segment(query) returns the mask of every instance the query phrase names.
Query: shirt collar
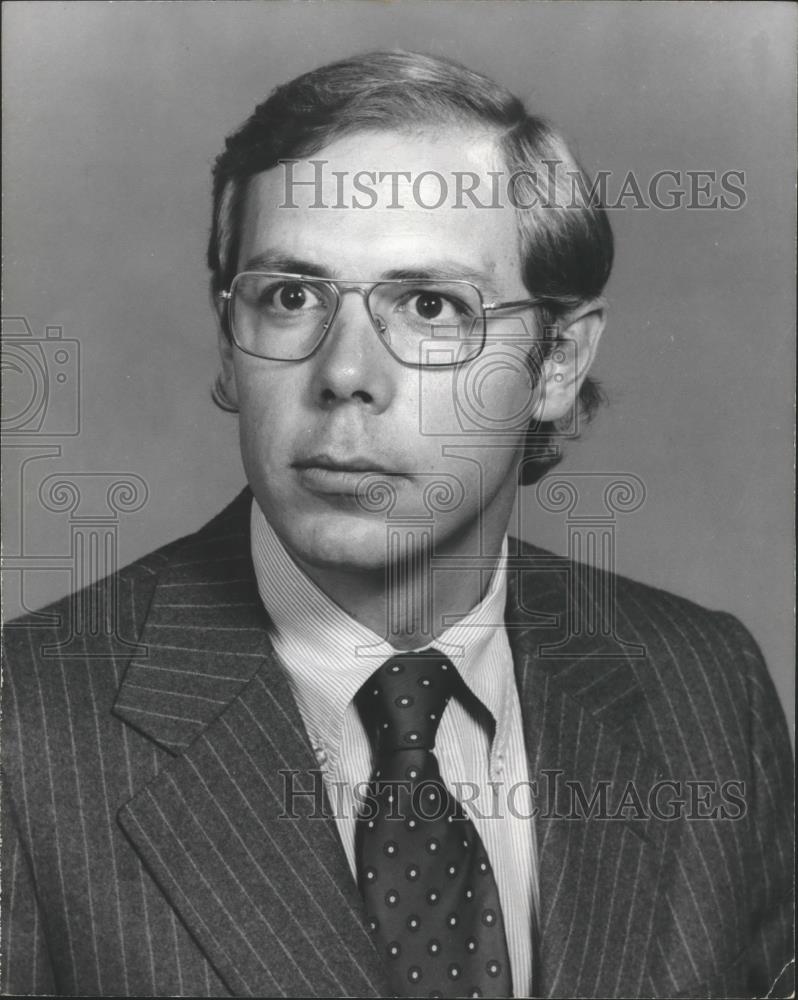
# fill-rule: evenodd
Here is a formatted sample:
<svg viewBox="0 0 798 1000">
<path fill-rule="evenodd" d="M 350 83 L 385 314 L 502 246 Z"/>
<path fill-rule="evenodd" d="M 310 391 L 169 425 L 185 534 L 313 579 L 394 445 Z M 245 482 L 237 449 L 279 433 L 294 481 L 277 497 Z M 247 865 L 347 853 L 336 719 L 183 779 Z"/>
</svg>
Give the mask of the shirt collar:
<svg viewBox="0 0 798 1000">
<path fill-rule="evenodd" d="M 360 687 L 384 661 L 402 652 L 345 612 L 296 565 L 253 498 L 251 514 L 251 549 L 259 594 L 272 623 L 271 636 L 303 716 L 311 741 L 335 758 L 340 745 L 344 714 Z M 471 691 L 490 712 L 496 723 L 494 749 L 503 744 L 514 682 L 511 660 L 495 654 L 497 629 L 504 638 L 504 611 L 506 600 L 506 567 L 508 544 L 505 536 L 499 557 L 483 599 L 458 622 L 445 630 L 432 645 L 450 658 Z"/>
</svg>

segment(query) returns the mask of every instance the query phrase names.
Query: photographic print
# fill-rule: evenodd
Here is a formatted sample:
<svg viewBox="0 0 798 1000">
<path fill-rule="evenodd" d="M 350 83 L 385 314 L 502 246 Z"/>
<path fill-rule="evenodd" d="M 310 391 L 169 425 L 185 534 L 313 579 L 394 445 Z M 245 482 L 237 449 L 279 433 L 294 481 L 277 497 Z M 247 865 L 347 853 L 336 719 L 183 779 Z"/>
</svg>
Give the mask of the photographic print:
<svg viewBox="0 0 798 1000">
<path fill-rule="evenodd" d="M 343 997 L 789 997 L 794 989 L 793 860 L 795 201 L 795 7 L 782 3 L 363 1 L 27 2 L 3 6 L 3 601 L 0 988 L 4 995 Z"/>
</svg>

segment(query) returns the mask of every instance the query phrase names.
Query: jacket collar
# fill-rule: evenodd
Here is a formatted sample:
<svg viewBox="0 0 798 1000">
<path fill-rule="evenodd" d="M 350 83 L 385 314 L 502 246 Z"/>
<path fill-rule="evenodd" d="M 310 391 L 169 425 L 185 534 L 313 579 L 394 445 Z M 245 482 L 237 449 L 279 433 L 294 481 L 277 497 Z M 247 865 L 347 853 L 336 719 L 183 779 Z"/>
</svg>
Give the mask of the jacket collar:
<svg viewBox="0 0 798 1000">
<path fill-rule="evenodd" d="M 240 693 L 270 658 L 272 649 L 267 631 L 269 622 L 258 595 L 250 552 L 248 515 L 252 496 L 248 488 L 200 532 L 174 544 L 158 580 L 139 640 L 141 651 L 129 662 L 114 708 L 114 714 L 173 754 L 182 753 L 211 724 Z"/>
</svg>

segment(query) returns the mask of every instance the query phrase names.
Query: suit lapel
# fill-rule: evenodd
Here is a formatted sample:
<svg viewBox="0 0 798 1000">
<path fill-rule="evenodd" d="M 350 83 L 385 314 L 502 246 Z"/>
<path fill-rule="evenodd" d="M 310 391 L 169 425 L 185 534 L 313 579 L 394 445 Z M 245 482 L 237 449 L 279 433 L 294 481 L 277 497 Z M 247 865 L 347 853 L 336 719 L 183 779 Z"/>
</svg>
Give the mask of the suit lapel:
<svg viewBox="0 0 798 1000">
<path fill-rule="evenodd" d="M 324 796 L 322 782 L 291 692 L 271 647 L 249 557 L 248 511 L 251 495 L 247 492 L 198 538 L 177 550 L 157 585 L 142 637 L 147 653 L 130 664 L 118 696 L 115 713 L 170 751 L 174 758 L 119 811 L 119 823 L 166 896 L 232 993 L 239 995 L 374 996 L 386 992 L 378 957 L 365 928 L 362 906 Z"/>
<path fill-rule="evenodd" d="M 579 997 L 640 995 L 642 978 L 655 937 L 653 923 L 665 854 L 681 831 L 681 823 L 664 823 L 643 816 L 649 790 L 661 774 L 658 762 L 648 759 L 637 743 L 630 720 L 644 720 L 647 709 L 637 672 L 647 661 L 618 660 L 616 646 L 603 650 L 601 637 L 587 637 L 571 658 L 544 659 L 540 648 L 564 638 L 567 569 L 561 561 L 558 572 L 548 556 L 540 559 L 545 572 L 520 573 L 509 585 L 507 620 L 522 707 L 531 780 L 537 782 L 539 814 L 536 821 L 539 862 L 540 905 L 534 995 Z M 540 615 L 552 614 L 559 622 L 554 628 L 540 624 Z M 535 609 L 537 621 L 530 623 L 521 605 Z M 592 794 L 598 793 L 592 813 L 589 805 Z"/>
</svg>

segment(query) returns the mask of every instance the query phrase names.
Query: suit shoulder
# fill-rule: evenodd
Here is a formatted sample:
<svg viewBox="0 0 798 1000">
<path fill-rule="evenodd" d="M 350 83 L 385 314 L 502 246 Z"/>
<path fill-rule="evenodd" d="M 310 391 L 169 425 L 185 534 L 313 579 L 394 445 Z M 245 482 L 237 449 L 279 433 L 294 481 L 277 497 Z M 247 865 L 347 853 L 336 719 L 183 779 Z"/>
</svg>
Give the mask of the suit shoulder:
<svg viewBox="0 0 798 1000">
<path fill-rule="evenodd" d="M 661 588 L 619 574 L 607 572 L 550 552 L 525 542 L 513 540 L 519 556 L 528 562 L 533 575 L 546 576 L 551 583 L 544 592 L 552 604 L 567 602 L 570 595 L 579 592 L 585 610 L 594 612 L 596 603 L 610 600 L 615 610 L 617 628 L 624 624 L 630 633 L 647 638 L 678 642 L 688 632 L 695 643 L 712 647 L 733 643 L 737 653 L 759 657 L 758 646 L 748 630 L 735 616 L 724 611 L 710 608 L 692 600 Z M 536 567 L 542 568 L 543 573 L 536 573 Z"/>
<path fill-rule="evenodd" d="M 556 617 L 562 627 L 577 635 L 573 650 L 582 649 L 578 637 L 583 637 L 583 654 L 597 663 L 603 647 L 609 651 L 608 665 L 620 662 L 620 656 L 652 699 L 659 700 L 671 698 L 678 704 L 684 699 L 713 708 L 713 702 L 726 701 L 738 707 L 750 701 L 753 688 L 764 692 L 775 713 L 779 702 L 757 642 L 745 626 L 732 614 L 704 606 L 687 598 L 619 574 L 609 573 L 520 542 L 517 553 L 530 567 L 530 576 L 535 582 L 525 591 L 520 583 L 524 606 Z"/>
<path fill-rule="evenodd" d="M 37 666 L 42 678 L 52 679 L 54 664 L 65 676 L 82 674 L 87 666 L 102 662 L 123 667 L 134 653 L 157 585 L 162 576 L 182 560 L 201 563 L 204 557 L 208 558 L 234 534 L 239 538 L 247 527 L 246 517 L 252 495 L 246 489 L 228 507 L 197 531 L 178 538 L 148 553 L 121 569 L 55 601 L 40 610 L 27 613 L 5 624 L 2 639 L 2 666 L 5 701 L 13 688 L 21 696 L 36 680 Z"/>
<path fill-rule="evenodd" d="M 252 493 L 247 489 L 239 494 L 233 502 L 199 529 L 172 540 L 140 557 L 114 573 L 66 595 L 35 611 L 30 611 L 4 624 L 5 639 L 13 641 L 14 635 L 28 629 L 42 630 L 64 620 L 71 608 L 80 605 L 89 605 L 96 597 L 98 591 L 110 591 L 118 586 L 152 590 L 164 570 L 169 567 L 180 554 L 191 548 L 213 547 L 217 543 L 246 529 L 246 517 Z"/>
<path fill-rule="evenodd" d="M 777 770 L 787 767 L 790 757 L 786 720 L 778 695 L 756 641 L 736 617 L 656 587 L 620 575 L 604 572 L 530 546 L 519 549 L 533 583 L 525 594 L 522 582 L 518 584 L 523 608 L 548 616 L 552 626 L 542 622 L 538 655 L 545 670 L 610 728 L 634 737 L 655 758 L 669 760 L 673 766 L 688 764 L 693 771 L 714 774 L 721 761 L 729 774 L 745 771 L 749 747 L 765 744 Z"/>
</svg>

